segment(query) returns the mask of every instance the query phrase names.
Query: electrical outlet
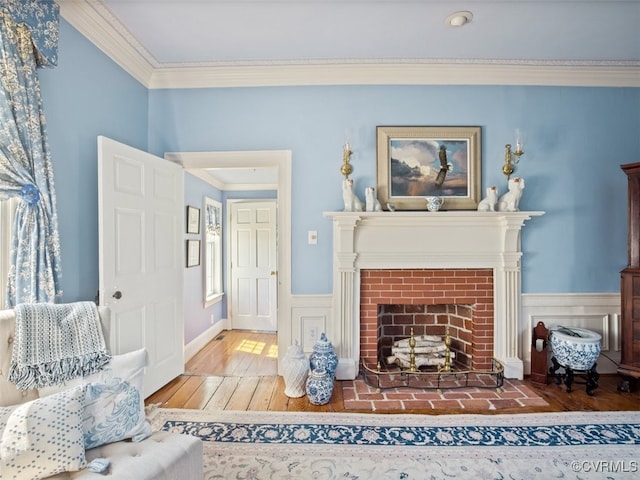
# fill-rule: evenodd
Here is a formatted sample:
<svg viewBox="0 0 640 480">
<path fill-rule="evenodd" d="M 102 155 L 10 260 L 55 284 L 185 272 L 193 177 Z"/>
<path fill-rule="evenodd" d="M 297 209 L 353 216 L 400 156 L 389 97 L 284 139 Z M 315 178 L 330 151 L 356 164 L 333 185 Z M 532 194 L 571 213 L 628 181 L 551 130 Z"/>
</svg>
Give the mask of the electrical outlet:
<svg viewBox="0 0 640 480">
<path fill-rule="evenodd" d="M 313 347 L 318 340 L 320 335 L 319 332 L 319 327 L 316 325 L 308 325 L 304 330 L 303 346 L 302 346 L 304 351 L 312 351 Z"/>
<path fill-rule="evenodd" d="M 210 323 L 213 325 L 215 321 L 214 314 L 211 314 L 210 319 Z"/>
<path fill-rule="evenodd" d="M 309 329 L 309 339 L 312 343 L 316 343 L 318 339 L 318 336 L 317 327 L 313 327 Z"/>
</svg>

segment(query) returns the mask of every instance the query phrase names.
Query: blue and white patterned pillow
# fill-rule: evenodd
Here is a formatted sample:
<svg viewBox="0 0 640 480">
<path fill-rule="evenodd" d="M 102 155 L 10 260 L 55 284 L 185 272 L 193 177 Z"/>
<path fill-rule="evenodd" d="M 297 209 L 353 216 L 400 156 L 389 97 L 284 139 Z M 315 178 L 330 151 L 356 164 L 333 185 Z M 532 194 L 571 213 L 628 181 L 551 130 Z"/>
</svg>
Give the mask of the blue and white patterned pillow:
<svg viewBox="0 0 640 480">
<path fill-rule="evenodd" d="M 76 378 L 57 388 L 67 388 L 78 385 L 86 385 L 86 392 L 83 425 L 85 446 L 87 449 L 122 440 L 132 438 L 139 441 L 151 435 L 151 427 L 145 417 L 143 391 L 144 368 L 147 363 L 147 353 L 145 348 L 119 355 L 114 355 L 101 371 L 82 378 Z M 41 395 L 51 393 L 51 388 L 40 390 Z"/>
<path fill-rule="evenodd" d="M 27 478 L 35 480 L 48 477 L 57 473 L 80 470 L 86 466 L 85 449 L 83 434 L 83 413 L 85 389 L 82 385 L 53 395 L 10 407 L 0 407 L 0 478 Z"/>
<path fill-rule="evenodd" d="M 85 400 L 84 419 L 84 441 L 87 449 L 129 438 L 145 438 L 151 434 L 151 428 L 145 417 L 143 391 L 144 368 L 147 363 L 147 353 L 145 348 L 129 353 L 112 357 L 110 363 L 106 365 L 102 371 L 84 378 L 87 387 Z"/>
</svg>

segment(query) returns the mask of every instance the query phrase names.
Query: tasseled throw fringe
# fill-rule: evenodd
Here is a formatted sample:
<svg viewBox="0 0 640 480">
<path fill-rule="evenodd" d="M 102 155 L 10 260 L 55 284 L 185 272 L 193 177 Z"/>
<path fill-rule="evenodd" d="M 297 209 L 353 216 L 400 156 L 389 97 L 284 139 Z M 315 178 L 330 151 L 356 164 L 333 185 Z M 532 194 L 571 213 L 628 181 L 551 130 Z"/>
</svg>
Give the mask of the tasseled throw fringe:
<svg viewBox="0 0 640 480">
<path fill-rule="evenodd" d="M 85 376 L 98 371 L 110 360 L 102 332 L 97 306 L 92 302 L 78 302 L 66 304 L 50 304 L 46 303 L 20 304 L 15 307 L 16 323 L 11 365 L 8 377 L 19 389 L 29 389 L 55 385 L 80 376 Z"/>
<path fill-rule="evenodd" d="M 8 376 L 8 380 L 15 384 L 17 388 L 24 389 L 40 388 L 59 384 L 78 377 L 83 377 L 101 370 L 103 366 L 110 361 L 110 355 L 106 352 L 101 352 L 93 353 L 73 358 L 67 358 L 43 364 L 27 365 L 18 366 L 16 363 L 12 364 Z"/>
</svg>

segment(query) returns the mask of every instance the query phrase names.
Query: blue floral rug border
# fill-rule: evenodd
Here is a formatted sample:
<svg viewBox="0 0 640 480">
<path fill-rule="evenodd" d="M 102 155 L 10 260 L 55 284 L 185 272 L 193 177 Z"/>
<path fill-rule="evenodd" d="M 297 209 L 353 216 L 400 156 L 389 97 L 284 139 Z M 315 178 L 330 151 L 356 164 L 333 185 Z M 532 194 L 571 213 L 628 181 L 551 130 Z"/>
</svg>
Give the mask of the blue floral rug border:
<svg viewBox="0 0 640 480">
<path fill-rule="evenodd" d="M 501 446 L 520 447 L 543 446 L 624 445 L 640 445 L 640 423 L 622 423 L 602 424 L 588 423 L 569 425 L 495 426 L 486 425 L 450 426 L 388 426 L 305 424 L 245 423 L 223 422 L 201 422 L 172 420 L 163 423 L 162 430 L 189 434 L 210 442 L 278 444 L 386 446 L 403 446 L 492 447 Z"/>
</svg>

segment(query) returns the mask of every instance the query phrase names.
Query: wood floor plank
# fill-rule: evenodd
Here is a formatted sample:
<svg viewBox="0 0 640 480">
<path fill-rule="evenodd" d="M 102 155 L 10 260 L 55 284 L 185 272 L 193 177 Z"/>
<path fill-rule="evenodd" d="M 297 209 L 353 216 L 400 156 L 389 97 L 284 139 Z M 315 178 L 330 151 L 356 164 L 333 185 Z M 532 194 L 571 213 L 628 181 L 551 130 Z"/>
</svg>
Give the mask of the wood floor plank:
<svg viewBox="0 0 640 480">
<path fill-rule="evenodd" d="M 234 354 L 237 358 L 234 370 L 232 374 L 241 377 L 249 375 L 250 368 L 256 360 L 261 360 L 266 348 L 266 343 L 262 337 L 254 332 L 245 332 L 243 337 L 236 348 L 236 352 Z"/>
<path fill-rule="evenodd" d="M 154 393 L 145 400 L 145 403 L 148 405 L 158 404 L 162 406 L 177 392 L 186 381 L 189 377 L 181 375 L 177 377 L 170 382 L 161 389 Z"/>
<path fill-rule="evenodd" d="M 247 410 L 254 411 L 268 411 L 270 403 L 273 393 L 277 386 L 276 376 L 260 376 L 258 384 Z"/>
<path fill-rule="evenodd" d="M 308 411 L 310 404 L 307 397 L 303 395 L 303 397 L 292 398 L 288 398 L 286 406 L 286 410 L 296 412 Z"/>
<path fill-rule="evenodd" d="M 224 332 L 217 336 L 187 362 L 185 369 L 187 372 L 205 375 L 223 375 L 226 364 L 229 360 L 233 358 L 234 349 L 237 347 L 238 341 L 237 337 L 233 335 L 228 335 Z"/>
<path fill-rule="evenodd" d="M 224 376 L 219 386 L 205 406 L 204 410 L 224 410 L 236 389 L 239 381 L 239 377 L 234 377 Z"/>
<path fill-rule="evenodd" d="M 250 377 L 241 377 L 233 394 L 229 401 L 225 407 L 225 410 L 238 410 L 247 411 L 256 390 L 260 377 L 252 376 Z"/>
<path fill-rule="evenodd" d="M 274 388 L 269 404 L 269 411 L 288 411 L 288 397 L 284 395 L 285 385 L 284 380 L 282 376 L 277 376 L 275 382 Z"/>
<path fill-rule="evenodd" d="M 167 408 L 182 408 L 187 402 L 201 387 L 204 377 L 194 376 L 188 376 L 185 381 L 177 391 L 165 402 L 164 407 Z"/>
<path fill-rule="evenodd" d="M 212 340 L 186 364 L 185 370 L 203 372 L 196 375 L 181 375 L 146 399 L 145 404 L 170 405 L 175 408 L 192 408 L 216 410 L 233 409 L 280 411 L 300 411 L 345 412 L 342 382 L 336 381 L 332 397 L 328 405 L 318 406 L 311 405 L 306 396 L 295 399 L 287 397 L 284 393 L 285 388 L 284 379 L 277 375 L 277 362 L 274 353 L 277 348 L 277 335 L 271 333 L 240 331 L 225 331 L 216 339 Z M 579 411 L 640 410 L 640 389 L 630 392 L 620 392 L 617 387 L 621 379 L 618 375 L 601 375 L 598 387 L 592 396 L 587 395 L 584 385 L 574 383 L 572 392 L 566 392 L 566 385 L 557 385 L 552 378 L 547 386 L 537 386 L 525 379 L 524 384 L 549 403 L 548 407 L 522 407 L 500 410 L 500 413 L 523 413 L 543 411 Z M 437 414 L 454 413 L 471 413 L 462 409 L 439 410 Z M 412 410 L 412 413 L 433 414 L 433 410 Z"/>
<path fill-rule="evenodd" d="M 202 382 L 199 389 L 185 402 L 184 406 L 175 408 L 198 409 L 204 409 L 219 387 L 223 380 L 223 377 L 215 376 L 201 376 Z"/>
</svg>

